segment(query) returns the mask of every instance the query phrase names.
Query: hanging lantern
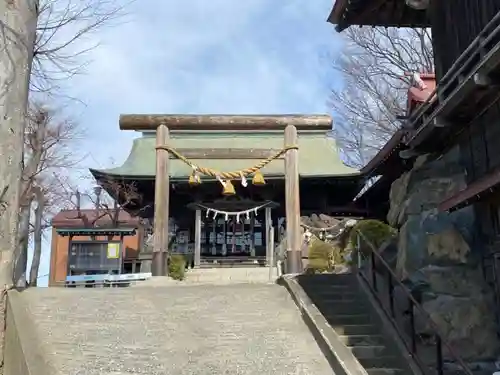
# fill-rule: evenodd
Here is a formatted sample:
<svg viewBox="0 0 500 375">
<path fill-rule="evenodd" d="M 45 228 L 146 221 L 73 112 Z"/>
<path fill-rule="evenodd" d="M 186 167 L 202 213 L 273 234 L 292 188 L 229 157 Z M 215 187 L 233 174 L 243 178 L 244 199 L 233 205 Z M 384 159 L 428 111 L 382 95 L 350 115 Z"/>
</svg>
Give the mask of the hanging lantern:
<svg viewBox="0 0 500 375">
<path fill-rule="evenodd" d="M 253 177 L 252 181 L 253 185 L 265 185 L 266 183 L 264 179 L 263 174 L 262 174 L 259 169 L 258 171 L 256 171 Z"/>
<path fill-rule="evenodd" d="M 223 185 L 223 192 L 222 194 L 226 196 L 233 195 L 235 195 L 236 194 L 234 186 L 231 181 L 232 180 L 226 180 Z"/>
</svg>

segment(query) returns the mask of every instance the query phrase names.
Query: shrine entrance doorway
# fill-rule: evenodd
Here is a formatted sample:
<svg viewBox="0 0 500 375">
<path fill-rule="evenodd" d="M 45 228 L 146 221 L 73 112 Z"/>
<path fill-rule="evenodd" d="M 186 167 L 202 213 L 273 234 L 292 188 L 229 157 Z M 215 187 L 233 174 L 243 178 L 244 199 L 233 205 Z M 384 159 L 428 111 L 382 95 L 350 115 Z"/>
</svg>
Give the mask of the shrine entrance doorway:
<svg viewBox="0 0 500 375">
<path fill-rule="evenodd" d="M 231 218 L 227 221 L 223 218 L 202 218 L 201 257 L 221 257 L 235 256 L 246 257 L 265 256 L 265 244 L 264 239 L 265 235 L 264 231 L 263 218 L 259 221 L 256 217 L 252 223 L 252 219 L 245 219 L 238 223 L 235 218 Z"/>
<path fill-rule="evenodd" d="M 195 227 L 194 250 L 195 267 L 204 263 L 235 263 L 248 262 L 265 265 L 269 263 L 270 253 L 275 246 L 270 241 L 269 231 L 273 230 L 271 211 L 277 204 L 273 202 L 249 202 L 242 207 L 241 203 L 237 205 L 213 205 L 198 203 L 189 204 L 190 208 L 195 210 Z"/>
</svg>

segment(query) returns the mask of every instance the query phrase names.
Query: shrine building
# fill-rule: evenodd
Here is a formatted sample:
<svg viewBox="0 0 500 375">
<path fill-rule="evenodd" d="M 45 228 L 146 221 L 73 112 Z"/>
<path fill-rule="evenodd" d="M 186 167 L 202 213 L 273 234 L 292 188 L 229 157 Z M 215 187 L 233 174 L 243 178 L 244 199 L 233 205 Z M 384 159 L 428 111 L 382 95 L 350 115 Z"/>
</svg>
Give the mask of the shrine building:
<svg viewBox="0 0 500 375">
<path fill-rule="evenodd" d="M 169 197 L 160 205 L 154 201 L 158 198 L 156 175 L 160 163 L 157 159 L 160 147 L 155 126 L 148 126 L 154 116 L 134 116 L 140 118 L 130 125 L 132 115 L 123 115 L 120 121 L 121 130 L 139 130 L 139 137 L 134 140 L 129 156 L 121 166 L 109 169 L 90 169 L 96 181 L 106 189 L 107 181 L 114 181 L 124 185 L 133 185 L 140 197 L 122 207 L 133 215 L 137 215 L 149 222 L 151 233 L 155 225 L 155 211 L 168 210 L 169 235 L 160 239 L 163 245 L 175 234 L 170 252 L 194 253 L 194 266 L 232 261 L 264 263 L 269 260 L 269 253 L 274 246 L 268 242 L 269 230 L 274 230 L 274 242 L 279 241 L 286 223 L 286 198 L 291 195 L 285 192 L 285 160 L 287 153 L 284 132 L 286 121 L 296 123 L 297 138 L 296 145 L 287 145 L 298 150 L 298 193 L 300 208 L 296 215 L 325 214 L 332 216 L 369 216 L 365 209 L 353 205 L 353 199 L 364 186 L 366 176 L 342 162 L 335 140 L 331 137 L 332 119 L 328 116 L 227 116 L 230 120 L 218 124 L 214 116 L 204 116 L 208 122 L 202 123 L 201 116 L 162 116 L 160 120 L 168 126 L 168 168 L 168 192 L 159 194 Z M 221 178 L 217 171 L 236 171 L 231 178 Z M 109 189 L 108 193 L 121 202 L 125 199 Z M 215 171 L 212 176 L 203 175 L 203 168 Z M 142 255 L 144 263 L 152 259 L 144 250 Z M 247 173 L 252 167 L 263 166 Z"/>
</svg>

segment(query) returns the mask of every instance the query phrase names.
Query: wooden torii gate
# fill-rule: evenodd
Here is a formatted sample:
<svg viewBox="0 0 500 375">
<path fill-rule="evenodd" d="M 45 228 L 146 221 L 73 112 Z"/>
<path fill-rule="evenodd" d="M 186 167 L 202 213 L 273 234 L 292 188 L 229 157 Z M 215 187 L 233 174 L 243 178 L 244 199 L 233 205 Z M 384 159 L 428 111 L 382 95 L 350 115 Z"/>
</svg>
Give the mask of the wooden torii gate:
<svg viewBox="0 0 500 375">
<path fill-rule="evenodd" d="M 128 114 L 120 116 L 119 126 L 121 130 L 156 131 L 156 164 L 154 218 L 154 230 L 152 268 L 152 276 L 162 276 L 167 274 L 167 268 L 165 264 L 167 250 L 169 227 L 169 194 L 170 190 L 169 171 L 169 152 L 166 148 L 169 141 L 169 130 L 209 130 L 221 131 L 232 130 L 251 131 L 274 130 L 284 130 L 284 146 L 297 145 L 298 139 L 297 130 L 319 130 L 330 131 L 332 127 L 332 118 L 327 115 L 179 115 L 175 114 L 167 115 L 150 115 Z M 285 155 L 285 185 L 286 205 L 287 253 L 285 266 L 288 273 L 297 273 L 301 271 L 301 240 L 298 149 L 289 149 Z M 313 149 L 305 152 L 315 152 Z"/>
</svg>

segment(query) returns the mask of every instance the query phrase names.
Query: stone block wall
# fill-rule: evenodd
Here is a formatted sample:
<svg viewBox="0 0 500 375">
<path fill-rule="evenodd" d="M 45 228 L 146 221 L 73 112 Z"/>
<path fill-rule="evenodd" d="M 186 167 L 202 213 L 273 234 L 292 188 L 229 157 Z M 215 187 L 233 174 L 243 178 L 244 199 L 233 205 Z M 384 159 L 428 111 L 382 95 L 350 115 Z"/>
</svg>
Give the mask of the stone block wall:
<svg viewBox="0 0 500 375">
<path fill-rule="evenodd" d="M 494 302 L 494 295 L 491 287 L 487 285 L 482 274 L 481 261 L 481 244 L 478 238 L 474 210 L 472 206 L 450 213 L 437 213 L 437 207 L 440 202 L 462 189 L 466 186 L 465 171 L 461 161 L 459 148 L 455 147 L 444 155 L 436 159 L 429 155 L 420 156 L 416 161 L 412 170 L 404 174 L 392 184 L 390 195 L 390 209 L 387 219 L 390 225 L 398 229 L 396 275 L 414 290 L 418 290 L 422 305 L 438 326 L 444 337 L 462 359 L 471 362 L 496 360 L 500 352 L 497 322 L 498 311 Z M 422 333 L 432 333 L 424 322 L 420 322 L 417 328 Z"/>
</svg>

